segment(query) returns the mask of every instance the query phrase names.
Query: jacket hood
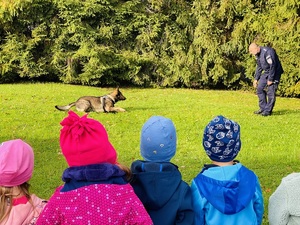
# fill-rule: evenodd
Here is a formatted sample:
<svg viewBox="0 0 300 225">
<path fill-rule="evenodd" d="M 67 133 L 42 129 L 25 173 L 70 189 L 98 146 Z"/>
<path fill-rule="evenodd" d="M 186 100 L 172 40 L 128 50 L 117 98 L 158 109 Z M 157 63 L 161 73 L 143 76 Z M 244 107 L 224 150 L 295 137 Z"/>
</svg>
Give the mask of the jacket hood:
<svg viewBox="0 0 300 225">
<path fill-rule="evenodd" d="M 132 163 L 131 168 L 133 174 L 133 178 L 131 184 L 133 187 L 135 192 L 140 199 L 144 205 L 146 209 L 156 210 L 162 207 L 167 203 L 174 193 L 180 184 L 182 179 L 181 173 L 179 171 L 177 166 L 169 162 L 154 162 L 140 161 L 138 160 Z"/>
<path fill-rule="evenodd" d="M 83 166 L 74 167 L 70 167 L 65 170 L 63 174 L 62 179 L 65 183 L 61 191 L 65 192 L 80 188 L 84 186 L 95 184 L 120 184 L 120 185 L 128 183 L 126 179 L 125 172 L 119 168 L 119 166 L 112 164 L 106 163 L 101 164 L 94 164 Z"/>
<path fill-rule="evenodd" d="M 250 170 L 240 164 L 233 165 L 235 166 L 216 167 L 210 168 L 202 173 L 201 173 L 194 179 L 200 191 L 201 195 L 205 197 L 213 206 L 221 212 L 225 214 L 234 214 L 244 209 L 250 202 L 255 194 L 256 186 L 257 179 L 255 174 Z M 214 179 L 211 177 L 218 177 L 219 180 Z M 224 176 L 230 179 L 224 179 Z"/>
<path fill-rule="evenodd" d="M 65 170 L 63 174 L 62 179 L 64 182 L 68 182 L 72 180 L 83 181 L 104 181 L 109 179 L 112 177 L 125 177 L 125 172 L 118 167 L 117 165 L 107 163 L 103 163 L 101 164 L 93 164 L 84 166 L 70 167 Z"/>
</svg>

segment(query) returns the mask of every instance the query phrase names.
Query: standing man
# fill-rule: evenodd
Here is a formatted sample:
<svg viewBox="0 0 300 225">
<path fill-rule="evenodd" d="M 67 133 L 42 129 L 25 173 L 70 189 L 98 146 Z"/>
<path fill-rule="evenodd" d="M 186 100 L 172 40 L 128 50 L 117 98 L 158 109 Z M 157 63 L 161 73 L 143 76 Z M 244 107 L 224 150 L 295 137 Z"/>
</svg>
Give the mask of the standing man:
<svg viewBox="0 0 300 225">
<path fill-rule="evenodd" d="M 278 57 L 274 49 L 270 47 L 263 47 L 259 46 L 255 43 L 251 43 L 249 46 L 249 52 L 256 57 L 257 67 L 255 73 L 255 77 L 253 83 L 254 88 L 257 88 L 257 93 L 259 100 L 259 109 L 253 113 L 257 114 L 261 114 L 263 116 L 268 116 L 272 114 L 272 111 L 275 104 L 276 96 L 276 92 L 280 79 L 282 72 L 283 74 L 283 69 Z"/>
</svg>

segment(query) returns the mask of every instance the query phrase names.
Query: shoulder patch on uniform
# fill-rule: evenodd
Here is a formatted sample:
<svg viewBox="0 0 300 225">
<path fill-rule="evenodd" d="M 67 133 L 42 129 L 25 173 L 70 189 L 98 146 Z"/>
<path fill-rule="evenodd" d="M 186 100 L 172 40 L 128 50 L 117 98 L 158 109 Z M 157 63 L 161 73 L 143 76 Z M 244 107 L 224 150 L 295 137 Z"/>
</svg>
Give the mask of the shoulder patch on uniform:
<svg viewBox="0 0 300 225">
<path fill-rule="evenodd" d="M 266 58 L 266 59 L 268 63 L 268 64 L 272 64 L 273 63 L 272 59 L 270 55 L 269 54 Z"/>
</svg>

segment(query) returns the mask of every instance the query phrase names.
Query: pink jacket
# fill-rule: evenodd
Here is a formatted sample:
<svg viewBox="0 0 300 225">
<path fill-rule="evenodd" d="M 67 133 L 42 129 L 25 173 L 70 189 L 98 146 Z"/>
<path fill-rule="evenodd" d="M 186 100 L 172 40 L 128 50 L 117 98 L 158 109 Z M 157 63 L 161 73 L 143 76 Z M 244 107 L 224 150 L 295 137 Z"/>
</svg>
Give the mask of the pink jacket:
<svg viewBox="0 0 300 225">
<path fill-rule="evenodd" d="M 57 189 L 48 202 L 48 203 L 38 220 L 36 225 L 44 225 L 48 224 L 55 225 L 104 225 L 108 224 L 131 225 L 153 225 L 152 221 L 145 209 L 143 205 L 135 194 L 130 184 L 119 185 L 113 184 L 94 184 L 86 186 L 66 192 L 60 192 L 62 186 Z"/>
<path fill-rule="evenodd" d="M 36 224 L 37 218 L 38 218 L 46 203 L 46 202 L 34 195 L 35 194 L 31 195 L 31 199 L 33 203 L 33 207 L 30 202 L 28 202 L 24 204 L 18 204 L 12 207 L 12 209 L 9 215 L 8 219 L 0 223 L 0 225 L 32 225 Z"/>
</svg>

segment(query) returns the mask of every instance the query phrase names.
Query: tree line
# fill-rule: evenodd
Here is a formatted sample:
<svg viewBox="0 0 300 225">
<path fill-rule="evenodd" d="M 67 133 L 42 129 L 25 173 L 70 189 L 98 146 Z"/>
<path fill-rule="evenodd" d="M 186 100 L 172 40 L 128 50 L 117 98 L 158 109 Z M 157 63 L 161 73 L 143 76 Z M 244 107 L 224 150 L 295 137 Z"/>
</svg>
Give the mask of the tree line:
<svg viewBox="0 0 300 225">
<path fill-rule="evenodd" d="M 299 63 L 300 53 L 299 45 L 300 41 L 300 2 L 296 0 L 285 1 L 281 0 L 166 0 L 16 0 L 1 0 L 0 8 L 0 83 L 18 82 L 24 80 L 50 81 L 97 86 L 103 86 L 119 84 L 147 87 L 175 87 L 225 89 L 250 89 L 256 65 L 255 59 L 248 54 L 248 46 L 253 41 L 262 46 L 272 46 L 279 56 L 285 72 L 282 76 L 278 92 L 281 96 L 300 97 L 300 67 Z"/>
</svg>

